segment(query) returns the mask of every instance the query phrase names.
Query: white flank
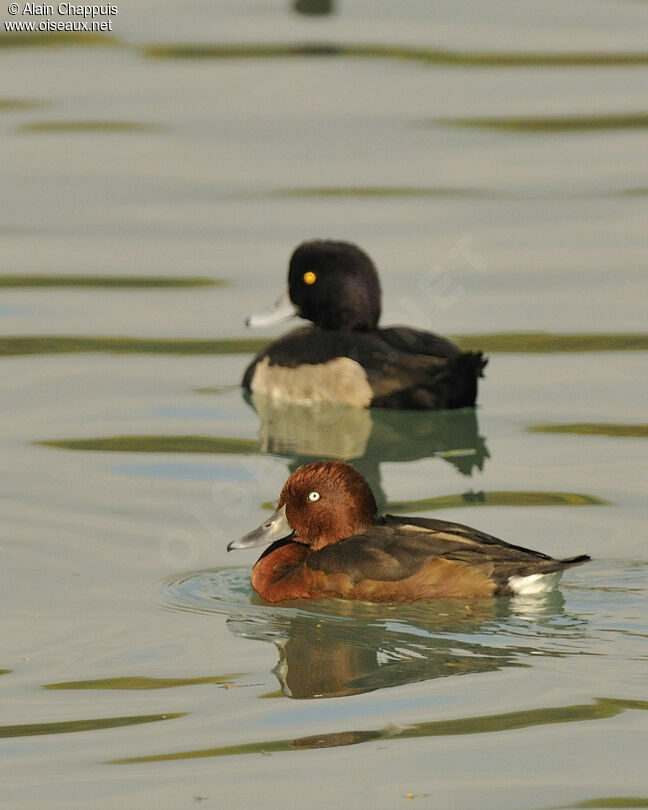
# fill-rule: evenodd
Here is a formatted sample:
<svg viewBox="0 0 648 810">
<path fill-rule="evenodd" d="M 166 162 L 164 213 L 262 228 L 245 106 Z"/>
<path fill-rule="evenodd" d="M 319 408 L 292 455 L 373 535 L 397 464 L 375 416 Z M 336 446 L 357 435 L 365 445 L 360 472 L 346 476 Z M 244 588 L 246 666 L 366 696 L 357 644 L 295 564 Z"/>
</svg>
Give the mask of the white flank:
<svg viewBox="0 0 648 810">
<path fill-rule="evenodd" d="M 324 363 L 303 365 L 298 368 L 293 368 L 270 364 L 270 359 L 266 357 L 256 365 L 251 382 L 251 390 L 275 399 L 292 401 L 298 403 L 333 403 L 350 405 L 364 408 L 370 405 L 373 395 L 365 370 L 359 363 L 347 357 L 337 357 Z"/>
<path fill-rule="evenodd" d="M 562 575 L 562 571 L 557 571 L 546 574 L 536 574 L 525 576 L 511 576 L 508 581 L 508 585 L 515 594 L 522 595 L 527 595 L 547 593 L 556 587 Z"/>
</svg>

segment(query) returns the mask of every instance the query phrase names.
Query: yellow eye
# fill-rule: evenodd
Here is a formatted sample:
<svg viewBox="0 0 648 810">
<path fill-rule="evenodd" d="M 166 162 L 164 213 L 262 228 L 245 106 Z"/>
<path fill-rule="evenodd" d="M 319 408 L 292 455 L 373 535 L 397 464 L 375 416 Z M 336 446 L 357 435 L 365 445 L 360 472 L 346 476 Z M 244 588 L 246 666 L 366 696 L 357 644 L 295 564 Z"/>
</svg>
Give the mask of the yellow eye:
<svg viewBox="0 0 648 810">
<path fill-rule="evenodd" d="M 315 283 L 317 279 L 317 277 L 315 273 L 311 271 L 306 271 L 303 276 L 303 280 L 307 285 L 311 285 Z"/>
</svg>

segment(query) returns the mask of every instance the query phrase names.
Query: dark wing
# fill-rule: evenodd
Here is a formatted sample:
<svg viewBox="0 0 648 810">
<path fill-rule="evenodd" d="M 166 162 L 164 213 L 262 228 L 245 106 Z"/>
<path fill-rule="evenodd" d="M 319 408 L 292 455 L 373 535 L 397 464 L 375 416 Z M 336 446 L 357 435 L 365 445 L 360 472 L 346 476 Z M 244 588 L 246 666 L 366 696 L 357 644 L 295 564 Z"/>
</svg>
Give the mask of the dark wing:
<svg viewBox="0 0 648 810">
<path fill-rule="evenodd" d="M 394 349 L 407 353 L 450 359 L 457 357 L 462 353 L 460 348 L 454 343 L 445 337 L 426 331 L 404 326 L 393 326 L 379 330 L 380 336 Z"/>
<path fill-rule="evenodd" d="M 418 531 L 398 531 L 386 526 L 373 526 L 364 534 L 356 535 L 312 553 L 305 561 L 308 567 L 328 575 L 346 574 L 355 585 L 363 580 L 384 581 L 398 581 L 413 575 L 424 564 L 450 550 L 447 543 L 440 541 L 432 532 Z"/>
<path fill-rule="evenodd" d="M 406 327 L 389 327 L 378 332 L 387 350 L 386 355 L 389 360 L 396 352 L 397 360 L 388 373 L 384 368 L 382 378 L 373 386 L 375 390 L 374 405 L 381 407 L 435 409 L 474 406 L 477 395 L 477 383 L 487 363 L 481 352 L 462 352 L 457 345 L 446 338 L 433 333 Z"/>
<path fill-rule="evenodd" d="M 413 526 L 436 534 L 451 537 L 464 548 L 476 549 L 495 554 L 497 549 L 502 554 L 530 555 L 535 559 L 553 559 L 546 554 L 528 549 L 524 547 L 508 543 L 492 535 L 464 524 L 430 518 L 400 517 L 388 514 L 384 516 L 384 525 L 396 529 Z"/>
<path fill-rule="evenodd" d="M 499 585 L 504 585 L 511 575 L 523 576 L 535 573 L 548 573 L 586 560 L 579 558 L 560 561 L 541 553 L 506 543 L 490 535 L 460 524 L 428 519 L 402 518 L 386 515 L 383 524 L 370 527 L 366 532 L 338 542 L 310 555 L 306 562 L 308 567 L 328 575 L 339 573 L 347 574 L 355 585 L 363 580 L 394 581 L 411 577 L 425 564 L 440 559 L 461 563 L 471 567 L 478 567 Z"/>
</svg>

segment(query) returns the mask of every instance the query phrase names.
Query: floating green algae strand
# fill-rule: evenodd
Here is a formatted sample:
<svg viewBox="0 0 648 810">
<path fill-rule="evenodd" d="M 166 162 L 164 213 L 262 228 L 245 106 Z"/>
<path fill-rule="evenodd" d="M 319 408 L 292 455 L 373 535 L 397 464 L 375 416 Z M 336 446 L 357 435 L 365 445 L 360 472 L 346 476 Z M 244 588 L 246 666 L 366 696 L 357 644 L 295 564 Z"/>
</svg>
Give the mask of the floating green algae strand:
<svg viewBox="0 0 648 810">
<path fill-rule="evenodd" d="M 243 673 L 232 673 L 224 675 L 193 678 L 157 678 L 137 676 L 127 676 L 102 679 L 71 682 L 63 682 L 42 685 L 44 689 L 59 690 L 101 690 L 105 689 L 122 690 L 142 690 L 161 689 L 206 684 L 222 684 L 229 683 L 239 677 Z"/>
<path fill-rule="evenodd" d="M 134 435 L 132 436 L 122 436 L 76 439 L 47 440 L 34 442 L 38 445 L 63 449 L 108 452 L 161 453 L 191 453 L 236 454 L 254 453 L 259 451 L 259 444 L 258 440 L 221 437 L 198 436 Z"/>
<path fill-rule="evenodd" d="M 34 736 L 97 730 L 142 724 L 178 718 L 186 715 L 186 711 L 179 713 L 171 713 L 135 716 L 130 716 L 44 723 L 4 726 L 0 726 L 0 739 L 27 736 Z"/>
<path fill-rule="evenodd" d="M 603 505 L 609 502 L 595 496 L 585 494 L 564 492 L 520 491 L 489 491 L 485 492 L 456 494 L 416 500 L 388 502 L 386 510 L 396 514 L 472 506 L 570 506 Z"/>
<path fill-rule="evenodd" d="M 266 346 L 269 342 L 267 338 L 197 339 L 169 339 L 113 337 L 49 336 L 0 337 L 0 356 L 8 356 L 40 354 L 103 352 L 142 354 L 220 355 L 257 352 Z"/>
<path fill-rule="evenodd" d="M 555 810 L 584 810 L 600 808 L 603 810 L 608 808 L 613 810 L 622 808 L 629 810 L 632 808 L 648 808 L 648 798 L 638 797 L 603 797 L 594 799 L 586 800 L 574 804 L 564 805 L 559 808 L 555 808 Z"/>
<path fill-rule="evenodd" d="M 224 286 L 228 284 L 227 280 L 199 277 L 131 276 L 41 275 L 0 275 L 0 288 L 135 288 L 165 288 L 215 286 Z"/>
<path fill-rule="evenodd" d="M 644 438 L 648 437 L 648 424 L 626 424 L 604 423 L 570 423 L 566 424 L 551 424 L 530 426 L 527 430 L 534 432 L 605 436 L 635 438 Z"/>
<path fill-rule="evenodd" d="M 524 332 L 522 333 L 497 333 L 456 336 L 455 341 L 465 350 L 480 350 L 490 353 L 537 353 L 582 352 L 633 351 L 648 351 L 648 333 L 564 333 Z"/>
<path fill-rule="evenodd" d="M 612 114 L 569 116 L 500 117 L 442 119 L 441 123 L 457 126 L 520 132 L 533 132 L 552 133 L 574 131 L 587 131 L 617 129 L 642 129 L 648 127 L 648 113 L 627 113 L 623 114 Z M 434 119 L 424 123 L 437 124 Z"/>
<path fill-rule="evenodd" d="M 35 100 L 12 98 L 0 98 L 0 111 L 25 110 L 38 108 L 44 106 L 42 102 Z"/>
<path fill-rule="evenodd" d="M 23 32 L 15 31 L 0 35 L 0 48 L 39 47 L 80 46 L 84 47 L 93 46 L 113 46 L 121 44 L 117 39 L 106 33 L 99 34 L 90 32 L 77 31 L 73 32 Z"/>
<path fill-rule="evenodd" d="M 648 52 L 555 52 L 551 53 L 531 52 L 476 52 L 365 43 L 315 43 L 262 43 L 211 43 L 153 44 L 143 48 L 142 52 L 146 57 L 172 59 L 233 59 L 314 57 L 343 58 L 375 58 L 417 62 L 433 65 L 446 65 L 462 67 L 541 67 L 545 66 L 568 67 L 626 65 L 648 65 Z"/>
<path fill-rule="evenodd" d="M 258 352 L 271 342 L 271 338 L 174 339 L 140 338 L 109 336 L 102 337 L 54 335 L 0 336 L 0 356 L 93 352 L 210 355 L 249 353 Z M 648 351 L 648 333 L 577 333 L 559 334 L 535 333 L 504 333 L 461 335 L 454 338 L 463 350 L 481 350 L 487 353 L 543 353 L 568 352 Z"/>
<path fill-rule="evenodd" d="M 503 196 L 495 192 L 486 191 L 475 189 L 467 189 L 447 187 L 386 186 L 323 186 L 321 187 L 289 188 L 268 192 L 265 196 L 288 198 L 325 198 L 348 197 L 371 198 L 420 198 L 490 197 Z"/>
<path fill-rule="evenodd" d="M 156 131 L 160 131 L 160 127 L 155 124 L 127 121 L 76 120 L 78 121 L 45 121 L 26 123 L 17 128 L 19 132 L 30 133 L 50 132 L 50 133 L 73 132 L 108 133 L 148 133 Z"/>
<path fill-rule="evenodd" d="M 595 698 L 593 703 L 567 706 L 540 708 L 499 714 L 438 721 L 423 722 L 404 727 L 396 732 L 391 726 L 373 730 L 347 730 L 299 738 L 245 743 L 236 745 L 112 760 L 109 764 L 124 764 L 249 754 L 263 754 L 351 745 L 377 740 L 394 741 L 401 739 L 492 733 L 546 725 L 606 719 L 620 714 L 628 710 L 648 710 L 648 702 L 607 698 Z"/>
</svg>

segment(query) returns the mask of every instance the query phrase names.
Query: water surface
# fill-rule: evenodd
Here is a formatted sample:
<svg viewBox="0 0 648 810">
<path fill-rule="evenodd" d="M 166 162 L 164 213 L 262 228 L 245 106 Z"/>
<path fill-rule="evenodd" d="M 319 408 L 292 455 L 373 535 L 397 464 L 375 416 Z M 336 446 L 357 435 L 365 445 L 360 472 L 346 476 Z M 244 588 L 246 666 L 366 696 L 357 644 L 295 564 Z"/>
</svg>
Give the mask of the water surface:
<svg viewBox="0 0 648 810">
<path fill-rule="evenodd" d="M 0 169 L 0 343 L 2 431 L 2 528 L 0 535 L 2 614 L 2 805 L 18 810 L 211 807 L 395 808 L 410 801 L 440 808 L 646 807 L 646 735 L 646 352 L 646 4 L 605 0 L 582 4 L 406 2 L 227 2 L 187 5 L 145 1 L 118 9 L 111 35 L 1 35 L 2 76 L 12 78 L 0 95 L 0 123 L 8 157 Z M 290 471 L 316 458 L 347 458 L 365 474 L 385 510 L 453 519 L 557 556 L 590 553 L 594 562 L 565 573 L 560 590 L 545 599 L 466 600 L 396 607 L 328 602 L 268 606 L 255 597 L 248 582 L 255 552 L 225 553 L 226 543 L 262 522 Z M 351 239 L 367 249 L 379 266 L 384 294 L 383 321 L 437 330 L 491 356 L 477 411 L 428 414 L 276 406 L 243 397 L 238 385 L 250 357 L 283 329 L 251 334 L 243 327 L 246 315 L 274 301 L 284 287 L 287 258 L 298 241 L 315 236 Z"/>
</svg>

